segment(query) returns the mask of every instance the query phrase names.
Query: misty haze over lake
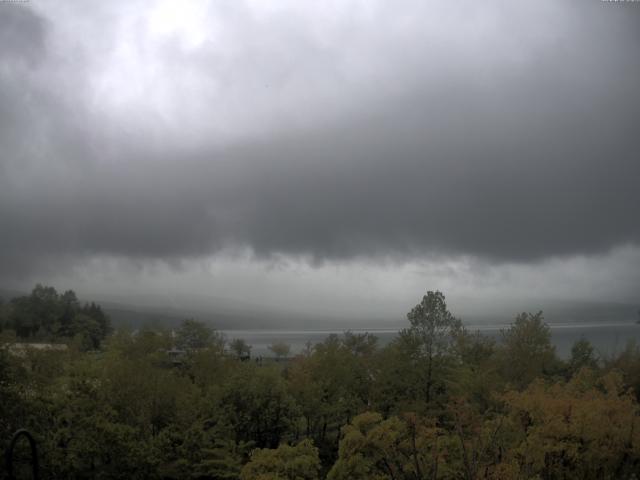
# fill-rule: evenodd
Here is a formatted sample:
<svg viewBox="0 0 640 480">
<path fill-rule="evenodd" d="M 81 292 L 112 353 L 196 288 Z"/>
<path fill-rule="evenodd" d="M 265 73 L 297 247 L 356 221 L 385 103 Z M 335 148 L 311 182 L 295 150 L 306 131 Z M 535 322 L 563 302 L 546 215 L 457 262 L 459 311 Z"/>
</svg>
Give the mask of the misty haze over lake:
<svg viewBox="0 0 640 480">
<path fill-rule="evenodd" d="M 588 340 L 594 347 L 598 355 L 605 357 L 610 357 L 623 351 L 631 340 L 640 344 L 640 325 L 628 323 L 615 324 L 550 324 L 551 339 L 559 356 L 563 358 L 569 358 L 571 348 L 576 341 L 582 339 Z M 232 330 L 222 330 L 228 339 L 241 338 L 253 347 L 251 353 L 254 357 L 259 356 L 270 357 L 274 354 L 267 348 L 277 342 L 283 342 L 291 346 L 292 354 L 298 354 L 305 350 L 307 342 L 314 344 L 322 342 L 331 334 L 343 334 L 342 330 Z M 397 336 L 399 330 L 389 329 L 370 329 L 366 330 L 352 329 L 353 333 L 369 333 L 378 337 L 381 346 L 386 345 Z M 501 330 L 507 329 L 510 325 L 483 325 L 469 328 L 471 332 L 477 331 L 499 341 L 501 334 Z"/>
</svg>

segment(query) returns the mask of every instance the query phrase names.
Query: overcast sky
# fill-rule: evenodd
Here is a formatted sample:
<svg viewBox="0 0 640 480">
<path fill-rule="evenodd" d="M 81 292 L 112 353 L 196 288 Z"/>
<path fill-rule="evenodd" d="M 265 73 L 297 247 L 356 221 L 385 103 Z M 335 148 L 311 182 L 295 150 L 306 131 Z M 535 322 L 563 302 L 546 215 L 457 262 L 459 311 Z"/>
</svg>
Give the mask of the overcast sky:
<svg viewBox="0 0 640 480">
<path fill-rule="evenodd" d="M 349 317 L 401 317 L 428 290 L 443 290 L 455 312 L 490 312 L 494 305 L 543 300 L 640 302 L 640 3 L 546 0 L 524 1 L 267 1 L 263 0 L 56 2 L 32 0 L 25 2 L 0 2 L 0 287 L 27 288 L 38 281 L 92 295 L 146 299 L 170 303 L 187 293 L 277 308 Z"/>
</svg>

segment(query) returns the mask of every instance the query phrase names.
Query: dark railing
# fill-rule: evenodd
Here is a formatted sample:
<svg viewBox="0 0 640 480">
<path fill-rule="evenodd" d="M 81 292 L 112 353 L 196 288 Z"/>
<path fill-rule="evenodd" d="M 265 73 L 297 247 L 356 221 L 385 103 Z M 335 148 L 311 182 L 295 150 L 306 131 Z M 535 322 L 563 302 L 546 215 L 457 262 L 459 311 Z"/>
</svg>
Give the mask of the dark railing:
<svg viewBox="0 0 640 480">
<path fill-rule="evenodd" d="M 8 479 L 13 480 L 15 479 L 14 472 L 14 452 L 15 446 L 20 437 L 23 436 L 28 440 L 31 451 L 31 457 L 32 479 L 38 479 L 38 475 L 39 469 L 37 453 L 36 443 L 32 435 L 26 429 L 21 429 L 15 432 L 6 451 L 5 457 L 7 474 L 8 474 Z"/>
</svg>

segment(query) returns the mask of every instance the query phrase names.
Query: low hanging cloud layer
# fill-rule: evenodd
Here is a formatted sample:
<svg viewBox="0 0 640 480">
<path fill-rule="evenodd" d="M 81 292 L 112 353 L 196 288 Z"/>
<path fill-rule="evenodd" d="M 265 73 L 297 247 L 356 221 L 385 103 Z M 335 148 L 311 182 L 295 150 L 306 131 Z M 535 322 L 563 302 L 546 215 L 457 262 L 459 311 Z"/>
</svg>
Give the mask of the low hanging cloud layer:
<svg viewBox="0 0 640 480">
<path fill-rule="evenodd" d="M 258 257 L 289 256 L 311 259 L 314 264 L 396 258 L 405 262 L 428 257 L 476 259 L 489 264 L 527 264 L 556 258 L 601 255 L 618 248 L 636 249 L 640 243 L 640 136 L 637 129 L 640 112 L 640 7 L 634 3 L 580 2 L 373 2 L 272 3 L 236 2 L 105 2 L 91 6 L 84 3 L 0 3 L 0 276 L 6 279 L 50 273 L 93 257 L 117 257 L 143 261 L 196 259 L 246 247 Z"/>
</svg>

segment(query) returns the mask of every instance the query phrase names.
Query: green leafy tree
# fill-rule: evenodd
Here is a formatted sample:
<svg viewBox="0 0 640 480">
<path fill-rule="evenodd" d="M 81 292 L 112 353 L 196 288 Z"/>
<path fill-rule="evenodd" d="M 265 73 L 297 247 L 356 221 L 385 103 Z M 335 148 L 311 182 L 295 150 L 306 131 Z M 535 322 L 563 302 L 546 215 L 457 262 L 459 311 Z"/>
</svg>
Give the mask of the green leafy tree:
<svg viewBox="0 0 640 480">
<path fill-rule="evenodd" d="M 571 352 L 571 356 L 569 360 L 569 371 L 571 375 L 576 374 L 580 369 L 585 368 L 595 369 L 598 368 L 598 361 L 593 347 L 589 341 L 583 338 L 576 341 L 572 347 Z"/>
<path fill-rule="evenodd" d="M 434 387 L 438 382 L 442 386 L 443 376 L 452 356 L 455 352 L 455 340 L 461 329 L 461 322 L 451 314 L 447 308 L 444 295 L 438 291 L 429 291 L 423 298 L 407 315 L 411 326 L 401 332 L 399 341 L 414 355 L 413 359 L 422 375 L 422 386 L 425 400 L 427 404 L 432 400 Z"/>
<path fill-rule="evenodd" d="M 535 314 L 527 313 L 519 314 L 510 328 L 501 332 L 502 338 L 502 343 L 500 351 L 500 363 L 501 373 L 507 381 L 520 388 L 524 387 L 536 378 L 545 375 L 551 375 L 559 371 L 559 363 L 555 353 L 555 348 L 551 342 L 551 334 L 548 326 L 545 322 L 541 311 Z"/>
<path fill-rule="evenodd" d="M 216 388 L 220 384 L 226 381 L 233 372 L 235 360 L 231 359 L 226 356 L 221 348 L 209 348 L 192 352 L 191 351 L 182 366 L 189 377 L 203 392 Z"/>
<path fill-rule="evenodd" d="M 605 369 L 609 371 L 616 371 L 622 374 L 625 384 L 631 387 L 635 393 L 638 400 L 640 400 L 640 345 L 634 340 L 630 340 L 622 351 L 616 356 L 606 359 L 605 364 Z"/>
<path fill-rule="evenodd" d="M 161 478 L 180 479 L 184 478 L 205 479 L 237 480 L 247 451 L 247 444 L 237 444 L 232 440 L 233 433 L 227 424 L 210 419 L 196 421 L 188 429 L 181 429 L 176 425 L 164 430 L 153 440 L 158 464 L 158 473 Z"/>
<path fill-rule="evenodd" d="M 0 333 L 2 332 L 6 325 L 7 318 L 6 317 L 6 308 L 4 300 L 0 296 Z"/>
<path fill-rule="evenodd" d="M 50 335 L 56 332 L 59 325 L 58 320 L 61 314 L 61 306 L 57 292 L 53 287 L 37 284 L 32 291 L 29 297 L 29 310 L 31 315 L 35 316 L 35 321 L 38 325 L 39 332 L 44 335 Z"/>
<path fill-rule="evenodd" d="M 25 296 L 23 297 L 17 297 L 12 299 L 8 325 L 15 331 L 17 336 L 21 338 L 27 338 L 34 337 L 41 329 L 42 323 L 37 311 L 31 301 L 30 297 Z"/>
<path fill-rule="evenodd" d="M 613 373 L 600 377 L 584 369 L 567 384 L 559 382 L 550 385 L 541 381 L 535 381 L 523 392 L 508 392 L 505 397 L 512 423 L 519 435 L 511 442 L 509 454 L 519 466 L 519 478 L 561 478 L 569 480 L 585 480 L 605 478 L 631 478 L 640 463 L 640 430 L 638 405 L 632 395 L 625 391 L 621 375 Z"/>
<path fill-rule="evenodd" d="M 8 445 L 8 440 L 14 431 L 20 427 L 24 417 L 25 404 L 30 404 L 27 400 L 22 398 L 22 394 L 23 386 L 21 381 L 28 379 L 28 373 L 18 359 L 11 355 L 7 349 L 0 345 L 0 448 L 4 451 Z M 36 394 L 41 394 L 38 390 Z"/>
<path fill-rule="evenodd" d="M 68 290 L 58 297 L 61 305 L 61 312 L 57 322 L 58 326 L 57 333 L 62 336 L 72 337 L 77 333 L 72 331 L 72 325 L 74 318 L 78 313 L 80 309 L 80 305 L 75 293 L 73 290 Z"/>
<path fill-rule="evenodd" d="M 147 328 L 143 328 L 135 331 L 130 331 L 126 329 L 118 329 L 114 334 L 109 337 L 106 348 L 106 354 L 114 361 L 125 358 L 131 360 L 146 360 L 151 361 L 157 364 L 167 364 L 167 358 L 166 351 L 171 349 L 172 343 L 172 339 L 170 333 L 165 330 L 155 330 Z"/>
<path fill-rule="evenodd" d="M 176 347 L 186 350 L 194 350 L 208 348 L 215 348 L 220 350 L 224 350 L 224 337 L 213 329 L 208 326 L 204 323 L 191 319 L 187 319 L 182 321 L 181 325 L 175 334 Z"/>
<path fill-rule="evenodd" d="M 346 348 L 351 351 L 353 355 L 360 356 L 371 356 L 377 351 L 378 345 L 378 337 L 367 332 L 360 334 L 354 333 L 349 330 L 343 333 L 343 343 Z"/>
<path fill-rule="evenodd" d="M 133 426 L 146 436 L 154 436 L 164 429 L 180 420 L 179 415 L 185 413 L 179 406 L 196 398 L 195 387 L 190 380 L 176 371 L 165 367 L 163 363 L 155 363 L 154 357 L 139 359 L 111 358 L 104 364 L 101 379 L 104 385 L 100 392 L 108 397 L 110 405 L 118 415 L 118 419 L 123 423 Z"/>
<path fill-rule="evenodd" d="M 240 476 L 241 480 L 319 480 L 320 463 L 318 452 L 311 440 L 306 439 L 294 446 L 283 444 L 275 449 L 259 449 L 252 452 L 250 460 L 243 468 Z"/>
<path fill-rule="evenodd" d="M 385 347 L 373 358 L 372 405 L 386 416 L 406 411 L 416 411 L 416 403 L 424 404 L 424 378 L 422 369 L 418 362 L 419 356 L 418 347 L 414 342 L 410 342 L 410 337 L 402 337 L 395 340 Z"/>
<path fill-rule="evenodd" d="M 14 330 L 19 338 L 35 338 L 41 340 L 55 341 L 62 338 L 69 339 L 74 338 L 75 343 L 83 349 L 98 349 L 102 341 L 111 331 L 110 319 L 103 311 L 100 306 L 93 303 L 81 307 L 75 294 L 71 289 L 59 295 L 54 288 L 37 284 L 28 296 L 17 297 L 12 299 L 6 325 Z"/>
<path fill-rule="evenodd" d="M 345 339 L 333 333 L 314 348 L 310 356 L 300 356 L 289 366 L 288 377 L 290 389 L 301 407 L 304 418 L 304 428 L 307 435 L 314 439 L 315 444 L 320 450 L 322 459 L 334 457 L 341 426 L 350 421 L 352 417 L 364 410 L 370 401 L 373 382 L 372 363 L 370 356 L 357 356 L 345 343 Z"/>
<path fill-rule="evenodd" d="M 103 333 L 100 324 L 93 318 L 83 313 L 79 313 L 74 315 L 68 328 L 69 335 L 73 337 L 73 342 L 76 347 L 84 351 L 99 349 Z"/>
<path fill-rule="evenodd" d="M 86 304 L 80 309 L 80 313 L 82 313 L 94 319 L 97 323 L 99 327 L 101 334 L 101 338 L 103 339 L 111 333 L 112 329 L 109 317 L 102 309 L 100 305 L 91 302 L 90 304 Z"/>
<path fill-rule="evenodd" d="M 234 339 L 230 342 L 229 347 L 230 351 L 237 357 L 235 358 L 242 360 L 249 359 L 251 354 L 251 346 L 247 344 L 244 339 Z"/>
<path fill-rule="evenodd" d="M 437 478 L 438 470 L 441 466 L 444 453 L 439 444 L 439 429 L 434 426 L 432 422 L 408 413 L 404 418 L 392 417 L 385 419 L 378 413 L 367 412 L 355 417 L 351 423 L 344 427 L 339 449 L 339 457 L 327 476 L 327 480 L 408 480 Z"/>
<path fill-rule="evenodd" d="M 277 447 L 299 418 L 299 412 L 294 399 L 287 389 L 287 385 L 278 368 L 259 367 L 251 363 L 235 364 L 235 369 L 218 394 L 215 410 L 223 419 L 231 425 L 234 431 L 236 444 L 252 442 L 255 446 L 273 448 Z"/>
<path fill-rule="evenodd" d="M 281 342 L 276 342 L 268 347 L 270 351 L 274 354 L 277 360 L 280 360 L 286 358 L 290 355 L 291 347 L 287 343 Z"/>
<path fill-rule="evenodd" d="M 471 333 L 463 328 L 456 339 L 456 351 L 460 362 L 455 373 L 455 385 L 457 389 L 456 394 L 466 399 L 476 405 L 482 410 L 497 408 L 494 392 L 500 390 L 504 383 L 498 371 L 495 360 L 496 346 L 494 339 L 478 331 Z"/>
</svg>

